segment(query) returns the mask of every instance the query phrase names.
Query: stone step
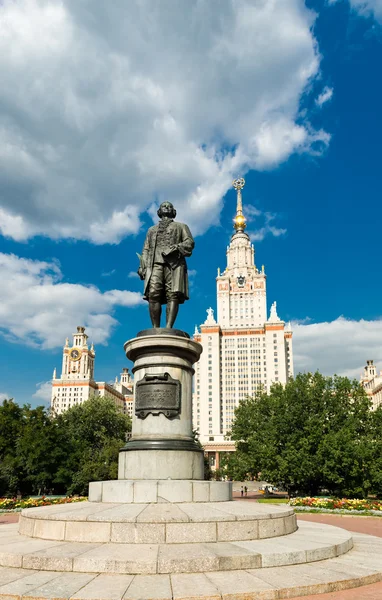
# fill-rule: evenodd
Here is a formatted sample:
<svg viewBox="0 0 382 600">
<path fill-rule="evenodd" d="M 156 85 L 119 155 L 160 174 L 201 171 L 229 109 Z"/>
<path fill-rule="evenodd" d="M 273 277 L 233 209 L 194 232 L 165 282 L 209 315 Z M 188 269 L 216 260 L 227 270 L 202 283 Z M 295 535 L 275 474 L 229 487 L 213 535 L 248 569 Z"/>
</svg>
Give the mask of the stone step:
<svg viewBox="0 0 382 600">
<path fill-rule="evenodd" d="M 16 525 L 13 529 L 0 530 L 0 566 L 51 571 L 133 574 L 157 574 L 254 569 L 319 561 L 339 556 L 349 551 L 353 547 L 352 536 L 348 531 L 335 527 L 316 523 L 302 522 L 298 530 L 290 535 L 269 539 L 245 541 L 205 543 L 132 544 L 120 543 L 84 543 L 34 539 L 18 534 Z"/>
<path fill-rule="evenodd" d="M 94 502 L 135 503 L 153 503 L 170 502 L 174 503 L 189 502 L 226 502 L 232 500 L 232 482 L 187 480 L 130 480 L 120 479 L 118 480 L 91 482 L 89 486 L 89 501 Z"/>
<path fill-rule="evenodd" d="M 251 540 L 271 538 L 289 534 L 297 530 L 296 516 L 290 506 L 266 505 L 239 501 L 233 502 L 128 504 L 84 502 L 77 504 L 24 509 L 20 515 L 19 530 L 22 535 L 40 539 L 78 542 L 101 543 L 105 542 L 137 544 L 221 542 Z"/>
<path fill-rule="evenodd" d="M 279 600 L 307 595 L 339 591 L 382 581 L 382 539 L 353 533 L 355 547 L 343 556 L 312 563 L 287 566 L 277 566 L 264 569 L 250 569 L 246 568 L 230 571 L 217 571 L 213 570 L 197 573 L 150 574 L 146 575 L 82 573 L 11 568 L 0 567 L 0 600 L 140 600 L 149 598 L 153 600 L 241 600 Z"/>
</svg>

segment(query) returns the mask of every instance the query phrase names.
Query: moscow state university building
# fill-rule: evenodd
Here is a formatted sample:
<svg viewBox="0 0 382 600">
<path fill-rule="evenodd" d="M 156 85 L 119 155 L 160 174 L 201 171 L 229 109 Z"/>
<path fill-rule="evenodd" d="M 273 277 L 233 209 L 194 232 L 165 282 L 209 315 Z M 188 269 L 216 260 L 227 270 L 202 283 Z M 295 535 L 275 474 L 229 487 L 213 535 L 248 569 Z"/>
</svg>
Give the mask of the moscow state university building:
<svg viewBox="0 0 382 600">
<path fill-rule="evenodd" d="M 217 284 L 217 315 L 215 320 L 213 309 L 207 309 L 207 320 L 195 331 L 194 339 L 203 345 L 203 352 L 199 361 L 195 366 L 193 405 L 193 427 L 198 431 L 200 441 L 208 454 L 212 468 L 218 468 L 220 453 L 234 450 L 234 444 L 227 435 L 231 428 L 235 408 L 244 397 L 254 395 L 261 385 L 268 392 L 273 382 L 286 383 L 293 373 L 292 333 L 290 325 L 278 318 L 275 301 L 271 307 L 268 319 L 266 292 L 266 275 L 263 266 L 260 270 L 255 264 L 255 250 L 246 231 L 246 220 L 243 213 L 242 198 L 243 178 L 233 182 L 237 193 L 237 209 L 234 224 L 235 231 L 227 248 L 227 267 L 222 273 L 218 269 Z"/>
</svg>

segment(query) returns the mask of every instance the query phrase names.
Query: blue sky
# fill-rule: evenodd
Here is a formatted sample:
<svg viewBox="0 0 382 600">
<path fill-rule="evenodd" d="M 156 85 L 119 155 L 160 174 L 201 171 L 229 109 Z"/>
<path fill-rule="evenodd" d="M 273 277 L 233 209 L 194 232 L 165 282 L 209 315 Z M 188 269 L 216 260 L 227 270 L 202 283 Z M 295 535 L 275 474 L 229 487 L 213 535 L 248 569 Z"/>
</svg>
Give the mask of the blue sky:
<svg viewBox="0 0 382 600">
<path fill-rule="evenodd" d="M 0 8 L 0 141 L 0 266 L 4 286 L 0 301 L 0 395 L 35 404 L 46 399 L 53 367 L 60 371 L 63 341 L 80 325 L 85 325 L 96 346 L 96 379 L 112 380 L 126 364 L 122 343 L 150 324 L 146 305 L 141 300 L 142 283 L 134 275 L 145 234 L 160 200 L 171 199 L 178 210 L 178 220 L 188 222 L 197 239 L 194 253 L 189 262 L 192 297 L 182 308 L 176 326 L 191 332 L 204 320 L 208 306 L 215 308 L 215 279 L 217 267 L 224 267 L 235 207 L 234 177 L 245 176 L 244 198 L 258 266 L 264 264 L 268 279 L 268 306 L 277 299 L 279 317 L 293 322 L 295 370 L 319 369 L 358 377 L 366 358 L 373 358 L 382 369 L 381 281 L 379 275 L 382 176 L 380 167 L 381 113 L 382 4 L 379 0 L 330 2 L 283 0 L 267 3 L 244 0 L 220 4 L 190 1 L 174 3 L 134 0 L 128 15 L 123 1 L 90 9 L 86 2 L 38 0 L 4 1 Z"/>
</svg>

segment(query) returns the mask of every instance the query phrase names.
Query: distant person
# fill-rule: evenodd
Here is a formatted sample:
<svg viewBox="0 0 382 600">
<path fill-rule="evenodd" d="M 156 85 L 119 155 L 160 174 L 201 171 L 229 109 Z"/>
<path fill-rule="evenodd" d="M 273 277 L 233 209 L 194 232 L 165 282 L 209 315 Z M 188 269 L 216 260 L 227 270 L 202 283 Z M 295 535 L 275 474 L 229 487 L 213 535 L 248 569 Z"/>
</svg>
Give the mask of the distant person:
<svg viewBox="0 0 382 600">
<path fill-rule="evenodd" d="M 244 493 L 244 488 L 245 487 L 241 486 L 241 491 L 240 489 L 241 497 L 243 497 Z"/>
<path fill-rule="evenodd" d="M 244 486 L 244 495 L 247 496 L 248 489 L 247 486 Z"/>
</svg>

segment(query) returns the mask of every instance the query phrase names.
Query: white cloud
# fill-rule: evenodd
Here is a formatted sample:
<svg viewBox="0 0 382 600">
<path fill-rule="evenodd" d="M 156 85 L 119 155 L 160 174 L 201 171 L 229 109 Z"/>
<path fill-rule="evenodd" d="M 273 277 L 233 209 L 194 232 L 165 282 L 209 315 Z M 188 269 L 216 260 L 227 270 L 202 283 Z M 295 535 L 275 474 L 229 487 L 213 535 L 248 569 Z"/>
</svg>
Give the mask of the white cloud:
<svg viewBox="0 0 382 600">
<path fill-rule="evenodd" d="M 41 382 L 37 384 L 36 385 L 36 392 L 31 396 L 35 399 L 50 404 L 52 391 L 52 385 L 51 381 L 46 381 L 48 382 Z"/>
<path fill-rule="evenodd" d="M 268 235 L 271 235 L 275 237 L 278 237 L 286 234 L 287 230 L 284 228 L 279 228 L 272 224 L 275 219 L 278 215 L 268 212 L 266 212 L 262 215 L 261 211 L 259 211 L 259 215 L 263 216 L 265 221 L 264 225 L 257 230 L 249 231 L 250 240 L 254 242 L 261 241 Z"/>
<path fill-rule="evenodd" d="M 56 239 L 65 237 L 88 240 L 98 244 L 119 242 L 125 235 L 139 230 L 141 213 L 164 197 L 176 203 L 179 220 L 187 221 L 196 235 L 218 221 L 223 198 L 234 176 L 243 175 L 249 169 L 272 169 L 295 152 L 320 152 L 329 142 L 328 133 L 312 130 L 299 112 L 300 99 L 319 70 L 319 50 L 313 34 L 314 13 L 300 0 L 228 0 L 224 2 L 156 0 L 117 0 L 91 3 L 74 0 L 1 0 L 0 15 L 0 232 L 20 242 L 40 233 Z"/>
<path fill-rule="evenodd" d="M 297 323 L 292 323 L 293 331 L 293 345 L 295 373 L 302 371 L 314 371 L 318 369 L 325 375 L 339 374 L 357 378 L 361 375 L 367 359 L 373 359 L 378 368 L 382 368 L 382 319 L 372 321 L 362 320 L 357 321 L 340 317 L 331 322 L 311 323 L 307 324 Z"/>
<path fill-rule="evenodd" d="M 0 393 L 0 402 L 4 402 L 3 401 L 10 398 L 10 396 L 6 393 Z"/>
<path fill-rule="evenodd" d="M 0 333 L 10 341 L 24 343 L 28 345 L 46 348 L 60 347 L 70 331 L 75 331 L 77 324 L 86 326 L 87 332 L 93 341 L 99 343 L 106 343 L 116 322 L 112 314 L 117 306 L 130 307 L 136 306 L 142 301 L 140 293 L 117 290 L 112 290 L 102 293 L 97 287 L 65 283 L 59 265 L 55 262 L 34 261 L 9 254 L 0 253 L 0 269 L 3 280 L 7 283 L 3 287 L 0 303 Z"/>
<path fill-rule="evenodd" d="M 333 88 L 328 88 L 330 87 L 326 86 L 316 99 L 316 104 L 321 107 L 324 104 L 332 99 L 333 95 Z"/>
<path fill-rule="evenodd" d="M 382 0 L 350 0 L 350 3 L 353 8 L 358 11 L 361 15 L 366 16 L 374 16 L 377 21 L 382 22 Z"/>
<path fill-rule="evenodd" d="M 373 16 L 378 21 L 382 23 L 382 0 L 349 0 L 351 7 L 358 12 L 361 16 L 368 17 Z M 328 0 L 328 4 L 334 4 L 338 2 L 338 0 Z"/>
</svg>

